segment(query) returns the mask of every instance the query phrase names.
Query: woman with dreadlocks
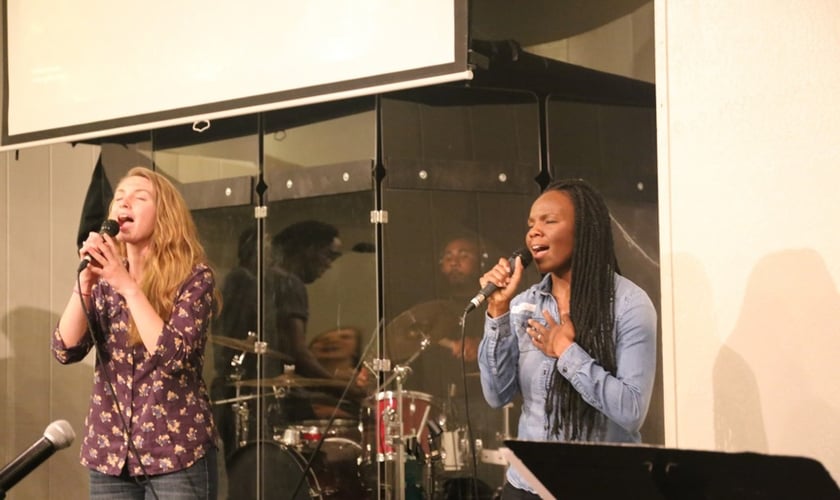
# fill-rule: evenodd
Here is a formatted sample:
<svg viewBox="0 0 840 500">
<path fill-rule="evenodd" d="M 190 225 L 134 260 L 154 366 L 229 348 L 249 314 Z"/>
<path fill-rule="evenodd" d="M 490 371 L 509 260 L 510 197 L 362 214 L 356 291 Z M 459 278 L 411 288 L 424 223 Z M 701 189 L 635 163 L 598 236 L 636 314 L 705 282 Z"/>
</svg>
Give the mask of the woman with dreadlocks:
<svg viewBox="0 0 840 500">
<path fill-rule="evenodd" d="M 515 296 L 523 271 L 522 261 L 517 257 L 514 270 L 504 258 L 480 278 L 481 287 L 493 282 L 498 288 L 488 299 L 484 333 L 479 349 L 480 376 L 484 395 L 491 407 L 500 407 L 512 401 L 518 392 L 523 396 L 517 438 L 527 440 L 622 442 L 641 442 L 640 430 L 650 402 L 656 363 L 656 312 L 647 294 L 639 287 L 619 274 L 613 244 L 609 211 L 601 195 L 582 179 L 553 181 L 532 204 L 525 241 L 543 280 Z M 515 469 L 509 467 L 502 496 L 504 500 L 538 498 L 535 491 Z"/>
</svg>

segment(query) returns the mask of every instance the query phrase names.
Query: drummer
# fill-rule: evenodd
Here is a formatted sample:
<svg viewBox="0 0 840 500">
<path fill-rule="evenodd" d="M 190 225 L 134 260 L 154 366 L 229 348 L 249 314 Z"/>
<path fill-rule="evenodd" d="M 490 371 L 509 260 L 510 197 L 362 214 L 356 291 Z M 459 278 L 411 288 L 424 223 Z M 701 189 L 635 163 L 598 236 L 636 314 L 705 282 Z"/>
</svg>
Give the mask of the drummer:
<svg viewBox="0 0 840 500">
<path fill-rule="evenodd" d="M 263 337 L 270 355 L 263 356 L 259 365 L 252 350 L 235 350 L 215 348 L 217 376 L 214 382 L 213 400 L 225 400 L 234 396 L 233 381 L 242 380 L 237 396 L 250 395 L 263 385 L 251 383 L 256 379 L 265 380 L 289 373 L 291 368 L 296 375 L 312 378 L 336 380 L 334 373 L 322 366 L 308 348 L 305 338 L 309 312 L 306 286 L 322 276 L 341 254 L 341 242 L 337 228 L 324 222 L 309 220 L 290 225 L 275 235 L 270 242 L 270 264 L 264 280 L 266 303 Z M 256 275 L 257 243 L 257 228 L 250 227 L 240 234 L 238 245 L 239 264 L 226 277 L 223 287 L 223 301 L 227 305 L 214 331 L 226 340 L 253 341 L 247 333 L 257 331 L 257 279 Z M 275 424 L 281 426 L 289 422 L 315 418 L 314 411 L 298 389 L 293 389 L 283 396 L 282 404 L 267 399 L 266 419 L 272 420 L 264 425 L 270 439 Z M 228 405 L 220 405 L 216 410 L 221 435 L 228 455 L 236 448 L 235 419 Z M 245 436 L 246 440 L 255 440 L 256 436 Z M 257 366 L 261 366 L 261 373 L 257 373 Z"/>
<path fill-rule="evenodd" d="M 271 242 L 272 264 L 267 273 L 266 280 L 267 296 L 270 300 L 271 308 L 266 322 L 265 335 L 270 347 L 290 355 L 293 361 L 295 374 L 308 378 L 335 379 L 337 375 L 323 366 L 308 347 L 306 340 L 306 332 L 309 315 L 308 296 L 306 286 L 321 277 L 341 254 L 342 243 L 337 228 L 330 224 L 315 220 L 305 220 L 289 225 L 274 236 Z M 284 402 L 287 419 L 292 422 L 318 418 L 306 395 L 292 393 Z M 286 373 L 286 363 L 280 362 L 266 365 L 265 377 L 272 377 Z"/>
<path fill-rule="evenodd" d="M 463 383 L 461 359 L 463 356 L 468 374 L 477 372 L 477 350 L 481 335 L 480 324 L 467 323 L 467 328 L 462 345 L 460 329 L 456 321 L 450 323 L 450 331 L 434 333 L 435 341 L 425 349 L 415 363 L 416 375 L 409 378 L 409 385 L 429 393 L 445 406 L 450 417 L 460 422 L 464 417 L 462 409 Z M 462 310 L 469 300 L 474 295 L 477 281 L 482 272 L 481 265 L 485 257 L 478 239 L 469 233 L 451 236 L 444 245 L 438 261 L 440 280 L 442 285 L 439 297 L 452 305 L 453 315 Z M 480 396 L 479 392 L 470 396 Z"/>
<path fill-rule="evenodd" d="M 462 345 L 462 334 L 458 318 L 476 291 L 479 276 L 484 272 L 483 268 L 487 254 L 478 236 L 466 231 L 452 234 L 445 242 L 438 258 L 439 283 L 438 300 L 419 304 L 413 308 L 421 317 L 429 304 L 446 304 L 440 309 L 452 316 L 452 321 L 435 321 L 435 327 L 428 333 L 432 342 L 420 354 L 412 366 L 414 372 L 407 380 L 405 388 L 431 394 L 435 402 L 441 406 L 445 423 L 444 430 L 465 432 L 467 422 L 467 407 L 464 399 L 466 391 L 469 398 L 469 421 L 474 439 L 480 439 L 484 448 L 496 448 L 499 444 L 499 436 L 503 430 L 503 411 L 489 407 L 483 397 L 478 376 L 477 352 L 482 333 L 482 318 L 477 315 L 466 318 Z M 486 466 L 479 461 L 477 472 L 481 481 L 492 485 L 501 484 L 503 477 L 503 469 L 493 466 Z M 462 470 L 456 473 L 468 475 L 472 468 L 465 463 Z M 447 326 L 446 331 L 440 331 L 440 325 Z M 463 386 L 466 374 L 467 387 Z"/>
</svg>

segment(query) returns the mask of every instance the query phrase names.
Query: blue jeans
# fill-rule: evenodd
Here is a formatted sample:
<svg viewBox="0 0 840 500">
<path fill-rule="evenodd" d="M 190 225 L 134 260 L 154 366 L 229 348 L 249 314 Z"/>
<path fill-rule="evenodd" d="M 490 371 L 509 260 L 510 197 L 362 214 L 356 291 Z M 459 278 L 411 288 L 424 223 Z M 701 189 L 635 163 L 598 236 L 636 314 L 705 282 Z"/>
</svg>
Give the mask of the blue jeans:
<svg viewBox="0 0 840 500">
<path fill-rule="evenodd" d="M 119 476 L 111 476 L 90 470 L 90 500 L 216 500 L 218 487 L 217 450 L 213 447 L 205 456 L 190 467 L 186 469 L 166 474 L 151 476 L 146 480 L 142 476 L 136 477 L 129 476 L 125 471 Z"/>
</svg>

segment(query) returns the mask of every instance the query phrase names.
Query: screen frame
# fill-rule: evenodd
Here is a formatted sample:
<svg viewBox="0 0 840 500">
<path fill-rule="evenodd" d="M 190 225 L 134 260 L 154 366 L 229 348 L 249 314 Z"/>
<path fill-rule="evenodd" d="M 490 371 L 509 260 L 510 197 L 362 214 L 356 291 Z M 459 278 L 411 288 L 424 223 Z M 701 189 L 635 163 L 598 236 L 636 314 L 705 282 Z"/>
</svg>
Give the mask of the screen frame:
<svg viewBox="0 0 840 500">
<path fill-rule="evenodd" d="M 217 101 L 95 121 L 14 134 L 9 134 L 10 100 L 15 98 L 9 90 L 8 0 L 3 0 L 2 5 L 3 74 L 2 113 L 0 120 L 0 151 L 65 142 L 74 142 L 184 124 L 202 124 L 216 119 L 323 102 L 472 79 L 473 75 L 468 62 L 468 9 L 467 0 L 452 0 L 454 28 L 453 41 L 454 62 L 373 75 L 364 77 L 254 95 L 237 96 Z"/>
</svg>

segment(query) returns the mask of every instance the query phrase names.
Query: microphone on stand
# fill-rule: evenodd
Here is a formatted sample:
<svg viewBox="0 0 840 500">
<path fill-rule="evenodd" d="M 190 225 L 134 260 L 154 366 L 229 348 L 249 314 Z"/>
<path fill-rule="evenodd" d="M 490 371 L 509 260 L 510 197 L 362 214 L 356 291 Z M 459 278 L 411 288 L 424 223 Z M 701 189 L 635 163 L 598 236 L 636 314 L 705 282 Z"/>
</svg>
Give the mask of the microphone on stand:
<svg viewBox="0 0 840 500">
<path fill-rule="evenodd" d="M 480 305 L 494 292 L 499 288 L 493 283 L 487 283 L 470 301 L 463 314 L 469 313 Z M 516 257 L 520 257 L 523 269 L 527 267 L 531 262 L 533 258 L 529 250 L 525 246 L 513 252 L 513 253 L 509 258 L 511 276 L 515 268 Z"/>
<path fill-rule="evenodd" d="M 42 437 L 21 454 L 0 470 L 0 498 L 4 497 L 2 493 L 6 492 L 19 481 L 48 458 L 56 451 L 68 447 L 75 438 L 75 434 L 69 423 L 65 420 L 58 420 L 53 422 L 46 428 Z"/>
<path fill-rule="evenodd" d="M 102 224 L 98 233 L 102 235 L 108 234 L 113 238 L 119 233 L 120 227 L 118 222 L 112 219 L 106 219 Z M 92 259 L 91 255 L 85 255 L 81 261 L 77 270 L 78 274 L 88 266 Z"/>
</svg>

